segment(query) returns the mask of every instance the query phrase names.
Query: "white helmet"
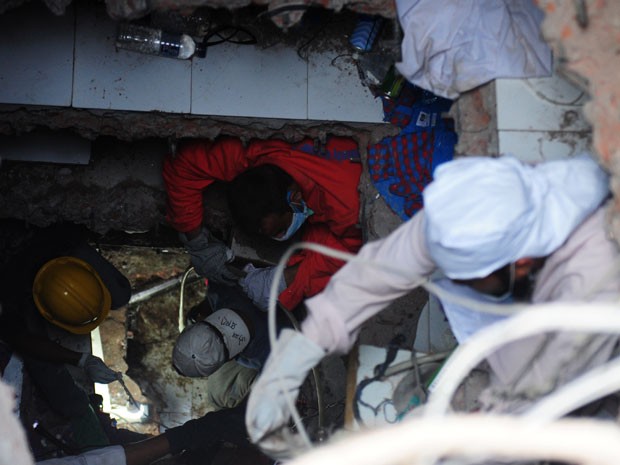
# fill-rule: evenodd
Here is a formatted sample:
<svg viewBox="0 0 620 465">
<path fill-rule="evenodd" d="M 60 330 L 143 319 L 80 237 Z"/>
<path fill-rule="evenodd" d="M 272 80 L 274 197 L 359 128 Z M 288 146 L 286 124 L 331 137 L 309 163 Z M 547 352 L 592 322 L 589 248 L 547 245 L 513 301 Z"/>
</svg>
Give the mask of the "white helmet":
<svg viewBox="0 0 620 465">
<path fill-rule="evenodd" d="M 246 348 L 250 340 L 249 328 L 239 314 L 231 309 L 220 309 L 199 322 L 186 328 L 178 338 L 173 351 L 173 364 L 181 374 L 191 377 L 197 377 L 208 376 L 214 372 L 223 364 L 236 356 Z"/>
</svg>

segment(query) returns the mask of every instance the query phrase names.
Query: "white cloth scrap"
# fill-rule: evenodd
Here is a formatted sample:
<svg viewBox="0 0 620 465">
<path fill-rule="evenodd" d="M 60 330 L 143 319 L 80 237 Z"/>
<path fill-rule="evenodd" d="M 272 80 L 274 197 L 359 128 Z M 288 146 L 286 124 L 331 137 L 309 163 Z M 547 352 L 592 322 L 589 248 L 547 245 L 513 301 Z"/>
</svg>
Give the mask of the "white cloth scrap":
<svg viewBox="0 0 620 465">
<path fill-rule="evenodd" d="M 455 99 L 462 93 L 497 78 L 525 78 L 550 76 L 552 71 L 552 53 L 541 34 L 540 27 L 544 14 L 531 0 L 396 0 L 399 19 L 404 33 L 402 44 L 402 62 L 396 64 L 398 70 L 407 80 L 424 89 L 446 98 Z"/>
<path fill-rule="evenodd" d="M 426 222 L 425 235 L 430 256 L 447 277 L 454 279 L 482 278 L 510 263 L 525 257 L 545 257 L 562 245 L 579 224 L 595 211 L 609 194 L 608 175 L 588 154 L 571 159 L 554 161 L 534 166 L 527 165 L 514 158 L 465 157 L 442 165 L 435 171 L 435 179 L 424 191 Z"/>
</svg>

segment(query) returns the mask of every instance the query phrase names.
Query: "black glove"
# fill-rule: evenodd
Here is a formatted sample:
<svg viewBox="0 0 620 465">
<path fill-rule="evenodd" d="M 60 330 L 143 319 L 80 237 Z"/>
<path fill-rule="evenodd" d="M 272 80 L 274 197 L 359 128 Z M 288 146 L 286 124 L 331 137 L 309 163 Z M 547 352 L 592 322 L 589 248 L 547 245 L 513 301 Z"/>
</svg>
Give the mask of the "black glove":
<svg viewBox="0 0 620 465">
<path fill-rule="evenodd" d="M 78 363 L 79 368 L 83 368 L 93 382 L 104 384 L 108 384 L 118 379 L 121 374 L 110 369 L 100 358 L 87 353 L 84 353 L 81 357 Z"/>
<path fill-rule="evenodd" d="M 203 228 L 197 237 L 190 240 L 181 232 L 179 236 L 191 256 L 191 262 L 198 274 L 214 282 L 232 285 L 238 281 L 238 277 L 225 266 L 234 259 L 234 253 L 227 247 L 223 243 L 209 240 L 207 236 L 207 230 Z"/>
</svg>

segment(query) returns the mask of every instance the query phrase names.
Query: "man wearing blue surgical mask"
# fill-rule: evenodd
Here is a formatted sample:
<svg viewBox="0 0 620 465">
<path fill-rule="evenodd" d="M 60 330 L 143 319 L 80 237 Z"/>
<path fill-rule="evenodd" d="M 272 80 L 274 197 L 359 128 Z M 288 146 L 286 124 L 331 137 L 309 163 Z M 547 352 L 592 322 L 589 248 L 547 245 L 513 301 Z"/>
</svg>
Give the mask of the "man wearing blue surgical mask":
<svg viewBox="0 0 620 465">
<path fill-rule="evenodd" d="M 178 230 L 198 273 L 216 282 L 233 283 L 239 279 L 227 269 L 226 264 L 233 259 L 232 251 L 209 236 L 203 221 L 202 190 L 215 181 L 227 181 L 228 202 L 234 223 L 248 234 L 266 236 L 280 242 L 294 238 L 321 244 L 347 252 L 356 252 L 362 245 L 361 231 L 358 225 L 359 207 L 358 185 L 361 172 L 361 164 L 350 161 L 360 159 L 356 143 L 351 139 L 339 137 L 328 137 L 326 143 L 318 147 L 308 138 L 296 145 L 277 140 L 253 140 L 246 147 L 237 139 L 226 138 L 213 141 L 200 140 L 187 142 L 165 161 L 163 174 L 169 197 L 168 220 Z M 344 262 L 304 249 L 291 257 L 278 284 L 280 305 L 291 311 L 305 299 L 323 290 L 332 275 L 342 266 Z M 266 310 L 270 286 L 275 276 L 275 267 L 255 268 L 251 265 L 245 268 L 247 275 L 238 282 L 246 293 L 259 308 Z"/>
</svg>

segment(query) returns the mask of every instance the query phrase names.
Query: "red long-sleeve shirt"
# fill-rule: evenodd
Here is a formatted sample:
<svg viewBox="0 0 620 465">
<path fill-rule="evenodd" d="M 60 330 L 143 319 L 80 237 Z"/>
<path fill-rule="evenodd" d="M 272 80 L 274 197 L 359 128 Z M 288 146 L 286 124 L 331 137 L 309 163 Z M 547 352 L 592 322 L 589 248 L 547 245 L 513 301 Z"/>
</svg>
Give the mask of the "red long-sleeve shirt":
<svg viewBox="0 0 620 465">
<path fill-rule="evenodd" d="M 230 181 L 247 169 L 265 164 L 272 164 L 278 166 L 289 174 L 300 187 L 303 198 L 314 214 L 308 218 L 304 227 L 302 240 L 316 242 L 349 252 L 355 252 L 361 247 L 361 231 L 358 226 L 359 202 L 358 186 L 362 165 L 345 160 L 341 161 L 329 160 L 309 154 L 286 142 L 277 140 L 253 140 L 246 147 L 238 139 L 224 138 L 216 141 L 198 140 L 186 143 L 175 156 L 167 156 L 164 162 L 163 176 L 168 194 L 168 206 L 167 219 L 174 228 L 182 232 L 194 230 L 202 224 L 203 216 L 202 191 L 216 180 Z M 280 296 L 280 302 L 287 308 L 292 309 L 305 298 L 320 292 L 325 286 L 330 276 L 342 266 L 343 262 L 306 250 L 291 257 L 287 266 L 299 265 L 295 279 Z M 332 137 L 327 141 L 326 152 L 357 153 L 357 146 L 352 139 Z"/>
</svg>

